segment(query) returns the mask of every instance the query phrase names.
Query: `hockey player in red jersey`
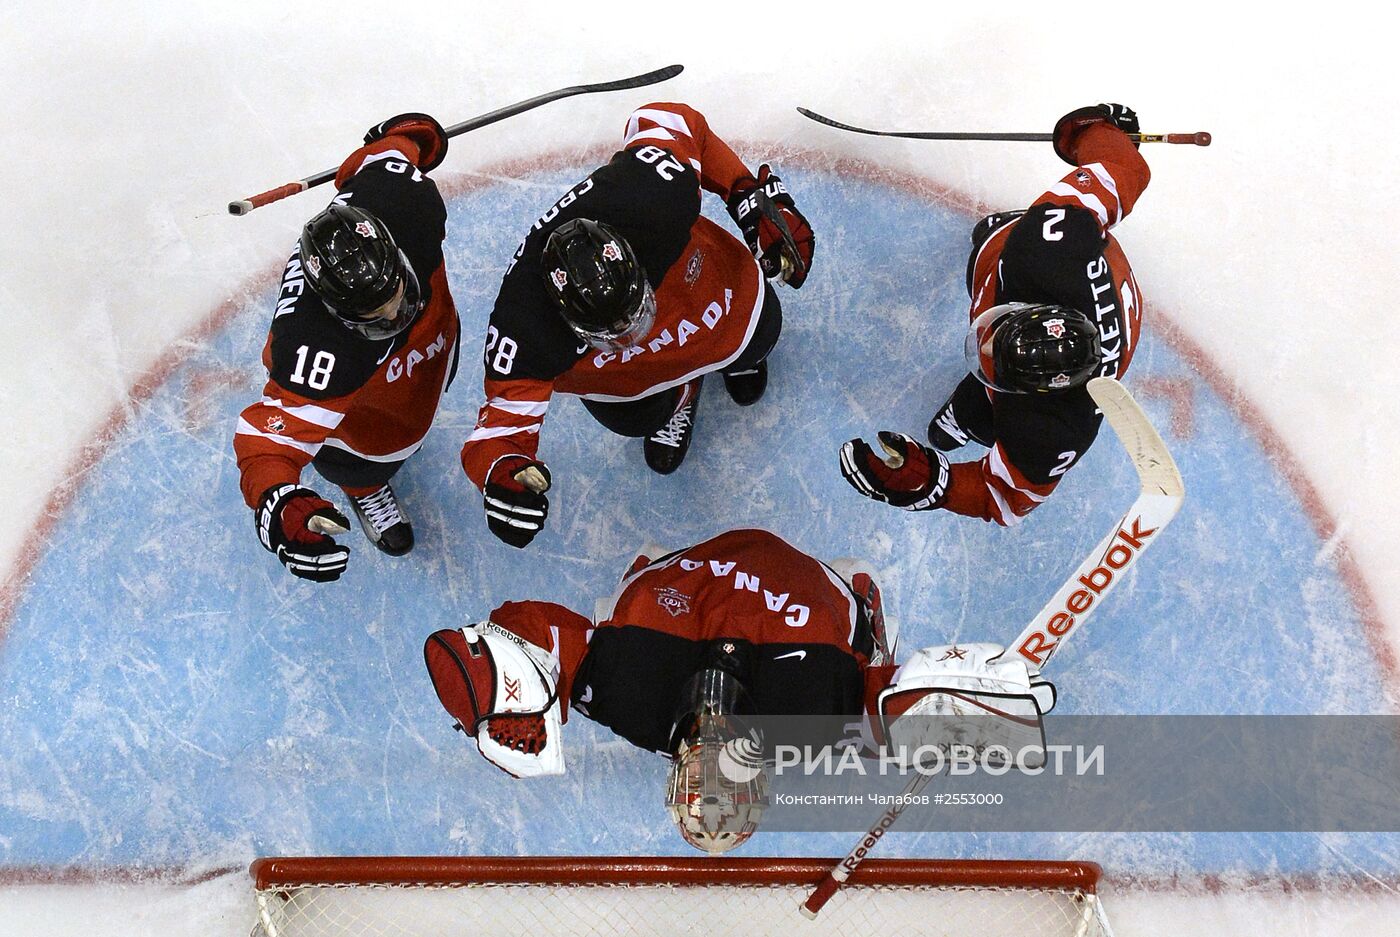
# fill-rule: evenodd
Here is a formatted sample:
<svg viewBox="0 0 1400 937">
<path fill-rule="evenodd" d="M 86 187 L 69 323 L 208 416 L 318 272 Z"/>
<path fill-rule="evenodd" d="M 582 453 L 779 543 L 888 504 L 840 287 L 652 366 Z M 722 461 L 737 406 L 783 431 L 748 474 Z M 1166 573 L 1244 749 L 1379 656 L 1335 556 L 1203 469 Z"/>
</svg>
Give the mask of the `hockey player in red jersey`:
<svg viewBox="0 0 1400 937">
<path fill-rule="evenodd" d="M 347 530 L 349 521 L 330 502 L 299 482 L 307 464 L 345 493 L 368 539 L 388 555 L 403 555 L 413 547 L 413 530 L 388 481 L 423 442 L 456 365 L 459 325 L 443 262 L 446 209 L 434 182 L 425 175 L 444 159 L 449 139 L 437 120 L 414 112 L 386 120 L 366 133 L 365 143 L 342 163 L 334 180 L 339 192 L 329 207 L 308 222 L 286 267 L 262 360 L 269 376 L 261 399 L 241 413 L 234 440 L 244 499 L 252 509 L 260 541 L 296 576 L 317 581 L 337 580 L 346 567 L 349 550 L 329 536 Z"/>
<path fill-rule="evenodd" d="M 691 440 L 703 375 L 719 370 L 732 399 L 743 407 L 757 402 L 767 385 L 766 359 L 781 331 L 781 306 L 766 277 L 779 277 L 795 289 L 803 284 L 812 260 L 814 236 L 780 179 L 764 164 L 755 175 L 710 128 L 703 114 L 683 104 L 653 103 L 636 110 L 628 121 L 622 150 L 566 194 L 533 225 L 506 272 L 490 318 L 485 343 L 485 403 L 461 454 L 464 471 L 481 490 L 489 527 L 504 542 L 524 548 L 542 528 L 548 512 L 549 470 L 537 456 L 543 422 L 555 392 L 579 396 L 592 417 L 616 434 L 643 438 L 647 465 L 662 474 L 679 467 Z M 722 197 L 748 245 L 700 215 L 702 189 Z"/>
<path fill-rule="evenodd" d="M 898 628 L 885 620 L 881 596 L 868 565 L 850 559 L 823 564 L 766 531 L 741 528 L 678 551 L 649 550 L 633 562 L 615 595 L 597 604 L 595 623 L 560 605 L 544 602 L 506 602 L 487 621 L 430 635 L 425 646 L 425 662 L 443 706 L 489 761 L 518 778 L 563 773 L 562 727 L 570 707 L 635 745 L 672 757 L 666 805 L 686 841 L 711 853 L 732 849 L 752 835 L 764 806 L 766 778 L 760 761 L 740 779 L 716 766 L 725 747 L 756 744 L 745 727 L 746 716 L 861 716 L 869 711 L 896 720 L 911 709 L 927 710 L 950 685 L 965 697 L 995 690 L 1002 710 L 1012 709 L 1007 697 L 1041 698 L 1040 710 L 1049 711 L 1053 689 L 1042 680 L 1033 685 L 1023 661 L 999 659 L 1001 648 L 982 644 L 983 653 L 937 648 L 918 652 L 900 669 L 894 666 Z"/>
<path fill-rule="evenodd" d="M 888 457 L 882 457 L 860 438 L 844 443 L 840 456 L 841 473 L 862 495 L 909 510 L 942 509 L 1008 526 L 1016 523 L 1050 495 L 1065 472 L 1076 464 L 1095 439 L 1102 419 L 1084 386 L 1092 376 L 1122 377 L 1130 364 L 1139 335 L 1143 300 L 1127 259 L 1110 229 L 1128 215 L 1149 182 L 1149 169 L 1128 134 L 1139 132 L 1137 114 L 1120 104 L 1104 104 L 1075 110 L 1056 122 L 1054 152 L 1075 168 L 1023 211 L 989 215 L 975 227 L 967 274 L 971 325 L 965 342 L 969 373 L 933 417 L 926 434 L 932 449 L 903 434 L 883 431 L 877 437 Z M 946 455 L 970 442 L 990 448 L 978 461 L 951 463 Z"/>
</svg>

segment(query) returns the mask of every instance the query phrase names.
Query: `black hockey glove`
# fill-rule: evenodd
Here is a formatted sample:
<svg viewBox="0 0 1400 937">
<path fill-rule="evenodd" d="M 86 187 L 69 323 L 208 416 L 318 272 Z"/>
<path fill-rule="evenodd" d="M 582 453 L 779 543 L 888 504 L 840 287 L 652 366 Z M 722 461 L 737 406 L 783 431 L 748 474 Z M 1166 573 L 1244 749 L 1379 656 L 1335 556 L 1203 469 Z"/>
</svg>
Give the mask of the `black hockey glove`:
<svg viewBox="0 0 1400 937">
<path fill-rule="evenodd" d="M 290 484 L 269 488 L 262 496 L 253 517 L 261 544 L 279 559 L 294 576 L 319 582 L 335 581 L 345 571 L 350 551 L 325 534 L 346 532 L 350 522 L 333 505 L 309 489 Z"/>
<path fill-rule="evenodd" d="M 391 117 L 369 129 L 364 136 L 364 143 L 368 145 L 387 136 L 398 135 L 409 137 L 419 148 L 419 160 L 416 165 L 423 172 L 431 171 L 441 164 L 447 152 L 449 139 L 440 123 L 430 115 L 411 112 Z"/>
<path fill-rule="evenodd" d="M 489 528 L 503 542 L 518 548 L 526 547 L 543 528 L 548 512 L 549 501 L 545 494 L 553 483 L 546 464 L 522 455 L 510 455 L 498 459 L 491 469 L 484 487 L 484 506 Z"/>
<path fill-rule="evenodd" d="M 1096 124 L 1109 123 L 1126 133 L 1135 134 L 1140 132 L 1138 117 L 1133 109 L 1120 104 L 1100 104 L 1077 109 L 1063 116 L 1057 122 L 1052 134 L 1054 151 L 1063 160 L 1071 165 L 1080 165 L 1077 156 L 1077 138 L 1083 130 Z M 1133 146 L 1138 147 L 1140 142 L 1133 140 Z"/>
<path fill-rule="evenodd" d="M 796 206 L 781 179 L 772 173 L 768 164 L 762 164 L 756 179 L 749 177 L 736 183 L 727 201 L 728 210 L 767 277 L 779 276 L 791 287 L 799 289 L 805 280 L 812 261 L 815 239 L 811 227 Z"/>
<path fill-rule="evenodd" d="M 912 511 L 932 510 L 941 507 L 945 500 L 950 479 L 949 461 L 943 454 L 921 445 L 908 435 L 884 431 L 877 434 L 881 446 L 889 455 L 888 459 L 879 457 L 862 439 L 853 439 L 843 444 L 840 455 L 840 467 L 843 476 L 850 485 L 866 497 Z"/>
</svg>

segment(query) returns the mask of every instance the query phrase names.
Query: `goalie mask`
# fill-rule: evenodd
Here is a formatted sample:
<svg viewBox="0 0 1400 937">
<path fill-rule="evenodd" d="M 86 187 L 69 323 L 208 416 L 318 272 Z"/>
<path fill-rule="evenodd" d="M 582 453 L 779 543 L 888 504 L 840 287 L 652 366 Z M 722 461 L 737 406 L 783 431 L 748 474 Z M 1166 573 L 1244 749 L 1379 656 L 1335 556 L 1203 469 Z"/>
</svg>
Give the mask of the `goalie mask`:
<svg viewBox="0 0 1400 937">
<path fill-rule="evenodd" d="M 989 388 L 1006 393 L 1057 393 L 1083 386 L 1098 372 L 1104 361 L 1098 328 L 1083 313 L 1065 306 L 1013 302 L 991 307 L 972 322 L 965 341 L 965 357 L 969 371 Z"/>
<path fill-rule="evenodd" d="M 683 694 L 684 703 L 673 732 L 674 760 L 669 774 L 667 807 L 683 839 L 694 847 L 713 855 L 729 851 L 745 843 L 756 831 L 767 800 L 767 777 L 760 734 L 738 712 L 745 707 L 745 693 L 736 676 L 714 667 L 699 672 Z"/>
<path fill-rule="evenodd" d="M 441 630 L 429 636 L 424 648 L 425 662 L 441 704 L 457 720 L 454 726 L 475 740 L 481 755 L 516 778 L 563 774 L 565 769 L 561 740 L 561 717 L 557 699 L 558 664 L 549 654 L 489 620 L 458 630 Z"/>
</svg>

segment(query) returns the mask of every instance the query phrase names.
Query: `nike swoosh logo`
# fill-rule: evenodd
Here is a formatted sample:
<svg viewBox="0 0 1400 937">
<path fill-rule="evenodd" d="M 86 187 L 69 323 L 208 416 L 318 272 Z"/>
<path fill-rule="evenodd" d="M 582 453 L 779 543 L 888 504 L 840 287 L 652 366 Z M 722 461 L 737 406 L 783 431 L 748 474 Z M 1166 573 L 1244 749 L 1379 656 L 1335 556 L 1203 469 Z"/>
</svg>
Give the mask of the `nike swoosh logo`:
<svg viewBox="0 0 1400 937">
<path fill-rule="evenodd" d="M 773 660 L 780 660 L 788 658 L 795 658 L 799 660 L 804 660 L 807 653 L 805 649 L 796 651 L 776 656 Z"/>
</svg>

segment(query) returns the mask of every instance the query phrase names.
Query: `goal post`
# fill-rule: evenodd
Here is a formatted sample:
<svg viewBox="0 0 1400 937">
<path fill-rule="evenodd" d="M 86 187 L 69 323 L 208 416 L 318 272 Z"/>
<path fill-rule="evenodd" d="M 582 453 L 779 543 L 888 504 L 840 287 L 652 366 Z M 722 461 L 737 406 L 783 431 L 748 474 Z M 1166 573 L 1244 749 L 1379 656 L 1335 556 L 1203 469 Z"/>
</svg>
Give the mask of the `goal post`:
<svg viewBox="0 0 1400 937">
<path fill-rule="evenodd" d="M 803 897 L 831 869 L 830 859 L 658 857 L 316 857 L 259 859 L 250 866 L 258 909 L 252 937 L 469 937 L 675 935 L 710 937 L 763 937 L 769 935 L 904 937 L 943 935 L 950 937 L 1112 937 L 1097 892 L 1101 870 L 1095 863 L 1052 861 L 871 859 L 861 864 L 816 921 L 807 921 L 796 911 Z"/>
</svg>

